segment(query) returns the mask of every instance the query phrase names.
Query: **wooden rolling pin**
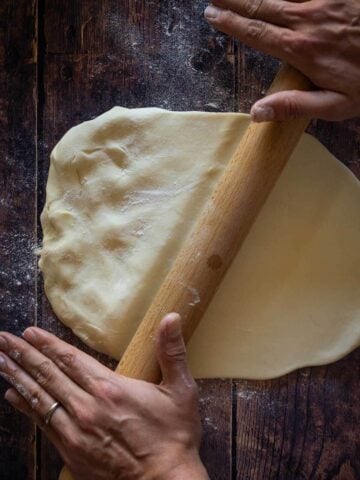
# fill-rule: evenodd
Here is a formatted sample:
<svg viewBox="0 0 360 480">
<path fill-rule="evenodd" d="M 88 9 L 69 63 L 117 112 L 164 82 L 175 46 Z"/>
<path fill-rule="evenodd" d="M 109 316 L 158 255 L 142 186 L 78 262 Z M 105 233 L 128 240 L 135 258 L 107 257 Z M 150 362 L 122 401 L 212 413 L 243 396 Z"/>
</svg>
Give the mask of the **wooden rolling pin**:
<svg viewBox="0 0 360 480">
<path fill-rule="evenodd" d="M 182 316 L 184 338 L 187 343 L 196 328 L 227 270 L 237 253 L 265 201 L 270 193 L 309 122 L 309 119 L 301 118 L 282 122 L 250 123 L 234 155 L 227 166 L 205 208 L 185 243 L 130 343 L 115 372 L 123 375 L 152 382 L 159 382 L 161 378 L 156 356 L 156 338 L 158 326 L 163 316 L 170 312 L 177 312 Z M 288 65 L 284 65 L 280 70 L 267 94 L 285 90 L 310 90 L 312 86 L 308 79 Z M 59 480 L 71 480 L 71 474 L 64 468 Z"/>
<path fill-rule="evenodd" d="M 205 208 L 152 303 L 122 358 L 116 370 L 119 374 L 156 383 L 160 380 L 160 373 L 156 358 L 156 333 L 160 321 L 167 312 L 178 312 L 182 317 L 185 342 L 189 340 L 209 304 L 265 201 L 270 193 L 310 120 L 302 118 L 284 122 L 250 123 L 234 155 L 227 166 Z M 277 91 L 294 89 L 309 90 L 311 85 L 308 79 L 290 66 L 285 65 L 280 70 L 270 89 L 269 94 Z"/>
</svg>

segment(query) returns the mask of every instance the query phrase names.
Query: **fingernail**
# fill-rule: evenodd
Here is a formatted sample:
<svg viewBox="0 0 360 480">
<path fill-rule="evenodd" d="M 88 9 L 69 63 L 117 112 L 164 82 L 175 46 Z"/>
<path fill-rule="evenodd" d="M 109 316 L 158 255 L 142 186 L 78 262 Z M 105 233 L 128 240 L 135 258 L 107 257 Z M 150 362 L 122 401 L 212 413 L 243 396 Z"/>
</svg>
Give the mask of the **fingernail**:
<svg viewBox="0 0 360 480">
<path fill-rule="evenodd" d="M 31 343 L 35 341 L 36 340 L 36 336 L 32 329 L 27 329 L 23 332 L 22 336 L 23 338 Z"/>
<path fill-rule="evenodd" d="M 174 315 L 171 320 L 171 321 L 168 322 L 166 331 L 168 339 L 173 340 L 177 339 L 181 334 L 182 332 L 181 322 L 179 318 L 178 317 Z"/>
<path fill-rule="evenodd" d="M 5 338 L 0 335 L 0 348 L 1 350 L 5 350 L 7 346 L 7 342 Z"/>
<path fill-rule="evenodd" d="M 274 120 L 275 116 L 275 113 L 273 108 L 269 106 L 265 105 L 257 105 L 259 106 L 254 106 L 251 111 L 251 117 L 252 121 L 257 122 L 265 122 L 269 121 Z"/>
<path fill-rule="evenodd" d="M 18 399 L 17 398 L 16 394 L 13 390 L 9 389 L 10 390 L 7 390 L 4 396 L 5 400 L 7 400 L 9 403 L 14 402 Z"/>
<path fill-rule="evenodd" d="M 221 11 L 221 9 L 216 7 L 212 5 L 209 5 L 205 10 L 204 14 L 207 19 L 212 20 L 216 19 Z"/>
<path fill-rule="evenodd" d="M 5 366 L 5 357 L 4 359 L 3 355 L 0 354 L 0 369 L 3 369 Z"/>
</svg>

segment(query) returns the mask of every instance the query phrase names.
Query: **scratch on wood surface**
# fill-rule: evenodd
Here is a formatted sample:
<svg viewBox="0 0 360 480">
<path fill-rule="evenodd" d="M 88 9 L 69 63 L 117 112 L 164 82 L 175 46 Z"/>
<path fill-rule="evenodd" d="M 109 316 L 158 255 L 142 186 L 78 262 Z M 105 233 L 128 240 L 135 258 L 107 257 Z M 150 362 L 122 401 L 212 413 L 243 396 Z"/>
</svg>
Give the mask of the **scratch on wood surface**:
<svg viewBox="0 0 360 480">
<path fill-rule="evenodd" d="M 93 19 L 93 18 L 91 15 L 86 21 L 81 24 L 80 33 L 80 46 L 82 50 L 84 46 L 84 34 L 87 27 Z"/>
<path fill-rule="evenodd" d="M 30 6 L 32 18 L 34 18 L 33 29 L 34 27 L 34 33 L 33 37 L 30 41 L 29 44 L 30 50 L 30 54 L 28 58 L 26 58 L 25 63 L 28 64 L 33 64 L 37 63 L 38 41 L 37 29 L 38 25 L 37 18 L 38 0 L 32 0 L 32 2 Z"/>
<path fill-rule="evenodd" d="M 26 64 L 33 64 L 37 63 L 37 55 L 38 49 L 37 38 L 35 38 L 31 41 L 30 46 L 30 55 L 25 61 Z"/>
</svg>

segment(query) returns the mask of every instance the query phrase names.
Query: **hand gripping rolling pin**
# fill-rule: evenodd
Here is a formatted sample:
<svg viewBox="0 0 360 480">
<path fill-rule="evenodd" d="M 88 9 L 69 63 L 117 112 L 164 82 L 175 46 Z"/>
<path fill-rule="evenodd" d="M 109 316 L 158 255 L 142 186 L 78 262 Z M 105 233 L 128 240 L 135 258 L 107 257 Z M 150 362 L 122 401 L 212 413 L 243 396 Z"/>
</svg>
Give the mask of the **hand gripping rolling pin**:
<svg viewBox="0 0 360 480">
<path fill-rule="evenodd" d="M 226 167 L 213 193 L 180 252 L 130 343 L 115 372 L 123 375 L 152 382 L 159 382 L 161 378 L 156 356 L 156 341 L 157 329 L 162 318 L 167 313 L 176 312 L 181 315 L 184 338 L 186 343 L 196 328 L 227 270 L 237 253 L 258 214 L 275 184 L 310 120 L 306 118 L 299 118 L 280 122 L 250 123 L 235 153 Z M 302 74 L 286 64 L 280 70 L 267 94 L 285 90 L 310 90 L 313 86 Z M 59 480 L 71 480 L 71 474 L 64 468 Z M 194 292 L 200 301 L 194 305 Z"/>
</svg>

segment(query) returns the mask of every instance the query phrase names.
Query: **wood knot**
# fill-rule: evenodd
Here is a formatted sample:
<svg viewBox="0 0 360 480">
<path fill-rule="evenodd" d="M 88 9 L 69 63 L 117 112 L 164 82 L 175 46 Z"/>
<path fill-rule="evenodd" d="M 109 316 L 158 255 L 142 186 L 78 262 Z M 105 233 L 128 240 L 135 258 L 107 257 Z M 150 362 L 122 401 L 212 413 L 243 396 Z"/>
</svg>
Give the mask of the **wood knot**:
<svg viewBox="0 0 360 480">
<path fill-rule="evenodd" d="M 193 69 L 197 70 L 195 71 L 200 71 L 204 73 L 211 71 L 213 64 L 213 57 L 211 53 L 207 50 L 202 50 L 199 52 L 190 59 L 190 63 Z"/>
<path fill-rule="evenodd" d="M 66 81 L 68 81 L 72 79 L 73 75 L 73 69 L 71 64 L 69 63 L 65 63 L 61 68 L 61 77 Z"/>
</svg>

